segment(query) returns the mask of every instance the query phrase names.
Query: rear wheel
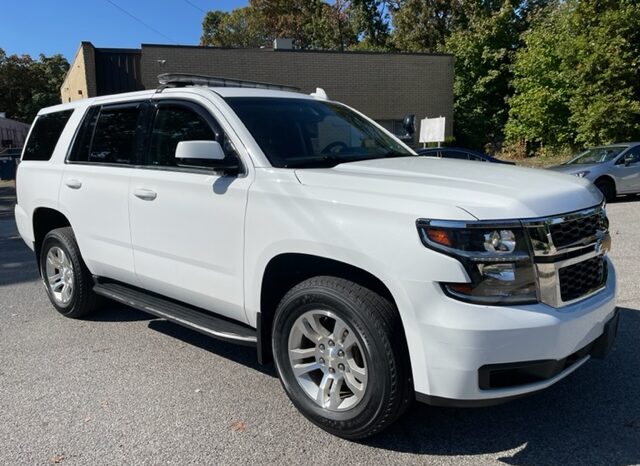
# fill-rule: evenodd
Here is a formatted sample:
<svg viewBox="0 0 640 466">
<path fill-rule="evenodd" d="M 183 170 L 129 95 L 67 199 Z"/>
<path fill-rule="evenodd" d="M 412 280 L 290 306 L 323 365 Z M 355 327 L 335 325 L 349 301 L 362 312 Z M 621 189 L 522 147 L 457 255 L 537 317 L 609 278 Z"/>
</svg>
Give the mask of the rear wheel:
<svg viewBox="0 0 640 466">
<path fill-rule="evenodd" d="M 333 277 L 315 277 L 299 284 L 284 296 L 276 312 L 273 335 L 273 352 L 277 370 L 285 390 L 295 406 L 310 420 L 332 434 L 351 439 L 362 438 L 379 432 L 400 416 L 410 401 L 411 384 L 407 353 L 399 317 L 395 308 L 390 302 L 372 291 L 349 281 Z"/>
<path fill-rule="evenodd" d="M 603 178 L 596 180 L 595 185 L 602 193 L 606 201 L 609 202 L 613 201 L 616 197 L 616 189 L 614 183 L 610 179 L 606 178 Z"/>
<path fill-rule="evenodd" d="M 50 231 L 44 238 L 40 254 L 41 273 L 50 301 L 59 312 L 67 317 L 78 318 L 93 312 L 97 307 L 98 300 L 93 290 L 93 282 L 91 274 L 82 259 L 73 231 L 69 226 Z"/>
</svg>

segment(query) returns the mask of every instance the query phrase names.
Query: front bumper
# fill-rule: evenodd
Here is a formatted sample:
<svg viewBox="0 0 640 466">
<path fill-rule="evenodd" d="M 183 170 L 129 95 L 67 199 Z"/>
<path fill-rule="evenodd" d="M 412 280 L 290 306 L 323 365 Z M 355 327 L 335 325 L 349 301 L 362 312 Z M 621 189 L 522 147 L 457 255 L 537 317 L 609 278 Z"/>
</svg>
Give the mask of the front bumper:
<svg viewBox="0 0 640 466">
<path fill-rule="evenodd" d="M 513 307 L 481 306 L 461 302 L 445 296 L 436 285 L 430 291 L 431 299 L 416 312 L 422 345 L 420 354 L 416 358 L 412 352 L 412 361 L 417 399 L 432 404 L 466 406 L 494 404 L 543 389 L 564 378 L 592 357 L 604 355 L 603 344 L 609 348 L 615 336 L 615 327 L 617 323 L 615 300 L 616 277 L 614 267 L 609 263 L 610 272 L 604 289 L 588 298 L 560 309 L 541 304 Z M 424 369 L 418 368 L 413 362 L 418 359 L 424 360 Z M 494 383 L 490 383 L 492 370 Z"/>
</svg>

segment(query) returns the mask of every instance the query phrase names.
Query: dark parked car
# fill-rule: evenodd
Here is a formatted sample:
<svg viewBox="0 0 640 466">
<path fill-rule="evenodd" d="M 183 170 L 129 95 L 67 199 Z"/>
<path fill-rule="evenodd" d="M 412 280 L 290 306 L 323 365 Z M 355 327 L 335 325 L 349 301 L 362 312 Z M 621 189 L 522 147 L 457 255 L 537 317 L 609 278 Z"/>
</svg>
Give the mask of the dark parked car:
<svg viewBox="0 0 640 466">
<path fill-rule="evenodd" d="M 21 153 L 22 149 L 18 148 L 3 149 L 5 150 L 0 149 L 0 180 L 10 180 L 15 179 L 16 169 Z"/>
<path fill-rule="evenodd" d="M 444 147 L 442 148 L 432 148 L 418 149 L 417 153 L 422 156 L 467 160 L 475 161 L 490 162 L 514 165 L 516 164 L 513 162 L 501 160 L 478 151 L 470 149 L 451 147 Z"/>
</svg>

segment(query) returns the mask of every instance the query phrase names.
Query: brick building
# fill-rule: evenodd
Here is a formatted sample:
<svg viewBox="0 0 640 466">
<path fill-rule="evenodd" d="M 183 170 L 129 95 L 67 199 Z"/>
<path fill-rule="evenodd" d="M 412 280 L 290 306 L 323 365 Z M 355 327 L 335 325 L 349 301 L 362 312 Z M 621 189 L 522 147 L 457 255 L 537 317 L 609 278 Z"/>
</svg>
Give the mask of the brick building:
<svg viewBox="0 0 640 466">
<path fill-rule="evenodd" d="M 307 51 L 276 47 L 272 49 L 233 49 L 208 47 L 143 44 L 140 49 L 122 49 L 96 48 L 89 42 L 82 42 L 61 89 L 62 102 L 66 102 L 82 98 L 157 87 L 157 74 L 170 72 L 191 73 L 275 83 L 297 87 L 308 94 L 321 86 L 331 99 L 343 102 L 363 112 L 396 133 L 402 133 L 401 122 L 405 114 L 415 114 L 417 119 L 442 116 L 446 118 L 446 135 L 451 137 L 453 126 L 453 95 L 454 57 L 446 54 L 431 54 Z"/>
</svg>

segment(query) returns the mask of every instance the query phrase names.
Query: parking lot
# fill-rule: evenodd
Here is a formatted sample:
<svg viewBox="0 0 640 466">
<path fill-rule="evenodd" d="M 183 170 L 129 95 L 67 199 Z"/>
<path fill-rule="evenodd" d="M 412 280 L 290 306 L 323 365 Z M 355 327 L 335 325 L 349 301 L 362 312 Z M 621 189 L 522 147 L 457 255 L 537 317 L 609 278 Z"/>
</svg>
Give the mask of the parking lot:
<svg viewBox="0 0 640 466">
<path fill-rule="evenodd" d="M 515 465 L 582 464 L 630 465 L 640 463 L 640 259 L 640 198 L 623 198 L 607 207 L 613 239 L 612 256 L 618 269 L 621 318 L 617 344 L 607 360 L 590 362 L 555 386 L 539 394 L 496 407 L 476 409 L 435 408 L 417 404 L 393 427 L 379 436 L 360 442 L 343 441 L 313 426 L 296 411 L 283 392 L 272 367 L 258 367 L 253 350 L 224 343 L 114 303 L 88 320 L 69 320 L 54 312 L 38 279 L 34 258 L 17 234 L 13 220 L 13 184 L 0 181 L 0 464 L 59 464 L 68 465 L 129 464 L 341 464 L 458 464 L 503 463 Z"/>
</svg>

